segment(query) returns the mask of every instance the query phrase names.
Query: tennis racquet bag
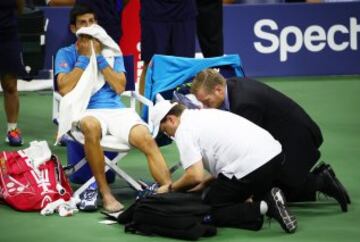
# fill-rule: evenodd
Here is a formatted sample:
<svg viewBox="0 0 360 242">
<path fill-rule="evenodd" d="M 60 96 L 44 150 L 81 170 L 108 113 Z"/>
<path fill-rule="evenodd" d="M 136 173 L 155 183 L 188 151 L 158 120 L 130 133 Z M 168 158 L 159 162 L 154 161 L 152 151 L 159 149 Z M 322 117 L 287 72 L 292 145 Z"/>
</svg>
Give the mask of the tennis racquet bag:
<svg viewBox="0 0 360 242">
<path fill-rule="evenodd" d="M 72 190 L 62 168 L 59 160 L 56 156 L 52 155 L 50 159 L 42 164 L 36 169 L 34 169 L 33 163 L 21 150 L 8 152 L 4 151 L 0 153 L 0 196 L 5 202 L 16 210 L 25 211 L 35 211 L 40 210 L 50 203 L 60 199 L 67 201 L 72 197 Z"/>
</svg>

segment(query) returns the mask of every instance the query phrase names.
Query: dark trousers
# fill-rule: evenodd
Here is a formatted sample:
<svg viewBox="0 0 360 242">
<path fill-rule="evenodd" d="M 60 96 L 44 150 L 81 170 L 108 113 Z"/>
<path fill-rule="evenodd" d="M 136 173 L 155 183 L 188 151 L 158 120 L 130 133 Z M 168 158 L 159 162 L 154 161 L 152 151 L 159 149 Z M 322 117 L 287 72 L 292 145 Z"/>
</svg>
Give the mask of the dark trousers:
<svg viewBox="0 0 360 242">
<path fill-rule="evenodd" d="M 230 179 L 222 174 L 220 174 L 214 182 L 213 181 L 204 193 L 204 202 L 212 206 L 213 210 L 213 220 L 216 226 L 234 227 L 253 230 L 259 230 L 261 227 L 264 219 L 260 213 L 260 201 L 265 199 L 266 195 L 270 190 L 284 161 L 284 155 L 281 153 L 268 162 L 264 165 L 239 180 L 234 177 Z M 252 196 L 254 203 L 245 203 L 246 200 Z"/>
<path fill-rule="evenodd" d="M 313 137 L 312 133 L 307 130 L 307 127 L 301 126 L 297 128 L 297 132 L 288 132 L 288 135 L 283 135 L 286 140 L 280 140 L 280 142 L 283 146 L 283 150 L 286 160 L 279 174 L 276 186 L 282 189 L 286 197 L 289 202 L 315 201 L 316 197 L 316 185 L 318 176 L 311 173 L 310 170 L 316 163 L 320 157 L 319 144 L 322 144 Z"/>
<path fill-rule="evenodd" d="M 278 184 L 276 183 L 275 182 L 276 186 L 280 187 L 284 193 L 285 196 L 288 202 L 300 202 L 315 201 L 316 199 L 316 192 L 320 190 L 322 186 L 323 182 L 322 178 L 318 175 L 308 172 L 309 173 L 305 176 L 305 180 L 304 183 L 300 186 L 295 187 L 289 186 L 285 183 Z"/>
<path fill-rule="evenodd" d="M 197 18 L 197 33 L 200 46 L 204 57 L 210 57 L 221 56 L 224 54 L 223 45 L 223 9 L 221 0 L 196 0 L 198 13 Z"/>
</svg>

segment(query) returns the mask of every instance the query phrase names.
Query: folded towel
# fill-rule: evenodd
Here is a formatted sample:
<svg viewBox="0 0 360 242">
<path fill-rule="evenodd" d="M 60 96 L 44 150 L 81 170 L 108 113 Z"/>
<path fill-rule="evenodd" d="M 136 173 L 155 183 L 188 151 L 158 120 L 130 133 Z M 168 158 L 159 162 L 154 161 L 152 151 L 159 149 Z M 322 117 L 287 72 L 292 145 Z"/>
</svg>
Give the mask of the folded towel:
<svg viewBox="0 0 360 242">
<path fill-rule="evenodd" d="M 74 198 L 72 198 L 68 201 L 64 201 L 63 199 L 59 199 L 53 202 L 47 204 L 40 212 L 41 215 L 46 216 L 50 215 L 56 212 L 58 212 L 61 217 L 71 216 L 78 211 L 76 204 L 76 202 Z"/>
<path fill-rule="evenodd" d="M 94 50 L 92 45 L 92 54 L 88 65 L 74 89 L 63 97 L 60 102 L 59 113 L 59 125 L 57 139 L 57 143 L 59 142 L 62 136 L 71 129 L 72 123 L 78 121 L 86 110 L 88 104 L 92 94 L 96 92 L 104 85 L 105 81 L 103 75 L 98 70 L 96 58 Z M 94 24 L 88 27 L 83 27 L 76 32 L 76 36 L 84 35 L 89 35 L 100 41 L 104 47 L 102 51 L 102 54 L 107 61 L 109 65 L 113 67 L 114 63 L 114 57 L 123 55 L 119 47 L 106 32 L 103 28 L 98 25 Z"/>
<path fill-rule="evenodd" d="M 29 147 L 23 150 L 24 154 L 30 159 L 35 170 L 37 170 L 41 164 L 45 163 L 46 161 L 50 160 L 51 156 L 51 151 L 48 145 L 47 141 L 40 141 L 34 140 L 36 141 L 31 141 Z"/>
</svg>

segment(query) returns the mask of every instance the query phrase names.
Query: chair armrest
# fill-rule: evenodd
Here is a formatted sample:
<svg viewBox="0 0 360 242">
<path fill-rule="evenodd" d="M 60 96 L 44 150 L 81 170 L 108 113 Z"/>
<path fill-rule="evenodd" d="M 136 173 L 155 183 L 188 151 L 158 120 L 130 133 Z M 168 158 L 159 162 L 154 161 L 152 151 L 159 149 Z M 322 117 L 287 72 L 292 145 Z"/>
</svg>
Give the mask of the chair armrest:
<svg viewBox="0 0 360 242">
<path fill-rule="evenodd" d="M 62 97 L 58 92 L 54 91 L 53 94 L 53 103 L 52 114 L 52 118 L 53 122 L 57 124 L 58 122 L 59 110 L 60 102 L 62 98 Z"/>
<path fill-rule="evenodd" d="M 153 107 L 153 102 L 144 96 L 139 93 L 135 91 L 132 91 L 132 96 L 138 100 L 140 102 L 145 105 L 149 107 Z"/>
<path fill-rule="evenodd" d="M 123 96 L 130 97 L 130 102 L 131 102 L 130 106 L 135 109 L 135 101 L 137 101 L 143 104 L 144 105 L 148 106 L 149 111 L 149 115 L 152 110 L 153 104 L 153 102 L 147 98 L 136 91 L 126 91 L 121 94 Z M 149 129 L 151 132 L 152 133 L 154 128 L 152 123 L 151 120 L 147 120 L 147 122 Z"/>
</svg>

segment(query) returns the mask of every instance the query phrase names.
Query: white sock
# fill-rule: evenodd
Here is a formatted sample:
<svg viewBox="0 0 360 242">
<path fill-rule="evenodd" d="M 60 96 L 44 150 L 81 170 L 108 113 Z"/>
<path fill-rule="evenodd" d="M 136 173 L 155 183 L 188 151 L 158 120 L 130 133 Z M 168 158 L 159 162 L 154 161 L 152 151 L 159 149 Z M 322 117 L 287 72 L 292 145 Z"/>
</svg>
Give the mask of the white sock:
<svg viewBox="0 0 360 242">
<path fill-rule="evenodd" d="M 8 131 L 9 131 L 13 130 L 17 128 L 17 123 L 8 123 Z"/>
<path fill-rule="evenodd" d="M 266 214 L 268 210 L 268 206 L 266 202 L 265 201 L 261 201 L 260 204 L 260 213 L 261 215 L 265 215 Z"/>
</svg>

